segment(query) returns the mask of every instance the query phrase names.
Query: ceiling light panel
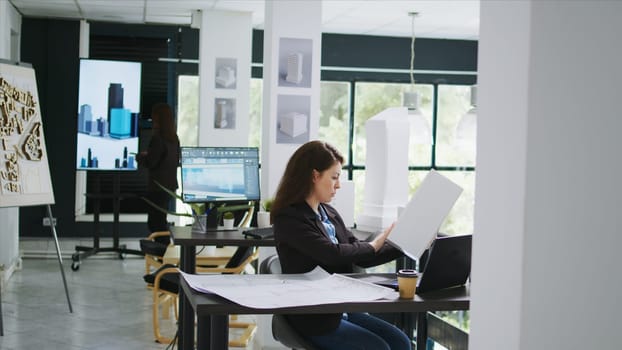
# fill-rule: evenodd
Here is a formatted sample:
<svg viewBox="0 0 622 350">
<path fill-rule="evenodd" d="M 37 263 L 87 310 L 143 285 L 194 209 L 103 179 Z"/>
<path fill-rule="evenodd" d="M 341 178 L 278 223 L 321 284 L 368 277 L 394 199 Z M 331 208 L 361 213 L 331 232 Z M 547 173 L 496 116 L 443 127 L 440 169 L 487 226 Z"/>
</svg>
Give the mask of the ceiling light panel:
<svg viewBox="0 0 622 350">
<path fill-rule="evenodd" d="M 79 16 L 79 11 L 73 0 L 52 0 L 48 1 L 34 0 L 13 0 L 12 3 L 24 15 L 30 16 L 53 17 L 67 17 L 71 18 Z"/>
<path fill-rule="evenodd" d="M 169 9 L 177 8 L 182 9 L 186 9 L 191 11 L 201 9 L 210 9 L 218 1 L 212 0 L 144 0 L 147 10 L 152 9 L 156 9 L 160 8 Z"/>
</svg>

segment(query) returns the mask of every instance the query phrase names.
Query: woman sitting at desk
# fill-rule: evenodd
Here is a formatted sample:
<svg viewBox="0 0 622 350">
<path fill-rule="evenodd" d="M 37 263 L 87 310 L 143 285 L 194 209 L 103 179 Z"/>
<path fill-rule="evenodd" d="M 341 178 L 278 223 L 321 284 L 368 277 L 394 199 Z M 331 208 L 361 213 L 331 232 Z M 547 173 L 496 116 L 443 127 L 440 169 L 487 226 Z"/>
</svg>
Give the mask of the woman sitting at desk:
<svg viewBox="0 0 622 350">
<path fill-rule="evenodd" d="M 340 186 L 339 180 L 343 159 L 342 155 L 332 146 L 322 141 L 311 141 L 301 146 L 290 158 L 276 193 L 271 212 L 271 217 L 279 258 L 283 273 L 303 273 L 308 272 L 319 266 L 330 273 L 352 273 L 355 265 L 366 267 L 373 266 L 388 262 L 402 255 L 396 248 L 384 243 L 393 226 L 385 230 L 370 242 L 360 241 L 348 230 L 338 212 L 328 204 Z M 398 328 L 380 319 L 365 313 L 349 313 L 347 314 L 327 314 L 287 315 L 288 321 L 298 332 L 322 349 L 354 349 L 392 350 L 411 349 L 409 338 Z M 345 289 L 336 293 L 348 293 Z"/>
</svg>

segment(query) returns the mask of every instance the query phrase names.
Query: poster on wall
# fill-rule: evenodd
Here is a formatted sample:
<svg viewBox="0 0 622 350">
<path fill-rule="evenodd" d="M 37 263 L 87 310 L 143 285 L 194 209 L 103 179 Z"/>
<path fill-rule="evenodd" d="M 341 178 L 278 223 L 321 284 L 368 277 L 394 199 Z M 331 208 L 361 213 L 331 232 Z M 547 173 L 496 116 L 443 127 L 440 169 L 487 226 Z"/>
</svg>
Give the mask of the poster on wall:
<svg viewBox="0 0 622 350">
<path fill-rule="evenodd" d="M 230 98 L 216 98 L 214 104 L 215 108 L 214 117 L 214 129 L 236 129 L 236 99 Z"/>
<path fill-rule="evenodd" d="M 279 44 L 279 64 L 278 85 L 284 87 L 298 87 L 311 88 L 312 54 L 313 43 L 311 39 L 281 38 Z"/>
<path fill-rule="evenodd" d="M 53 204 L 54 200 L 44 136 L 40 107 L 34 69 L 26 67 L 0 63 L 0 207 L 8 207 L 49 204 Z"/>
<path fill-rule="evenodd" d="M 310 96 L 298 95 L 277 95 L 277 121 L 276 144 L 302 144 L 309 141 L 310 135 L 309 129 L 310 127 Z"/>
<path fill-rule="evenodd" d="M 237 65 L 237 58 L 215 58 L 215 88 L 224 89 L 236 89 Z"/>
</svg>

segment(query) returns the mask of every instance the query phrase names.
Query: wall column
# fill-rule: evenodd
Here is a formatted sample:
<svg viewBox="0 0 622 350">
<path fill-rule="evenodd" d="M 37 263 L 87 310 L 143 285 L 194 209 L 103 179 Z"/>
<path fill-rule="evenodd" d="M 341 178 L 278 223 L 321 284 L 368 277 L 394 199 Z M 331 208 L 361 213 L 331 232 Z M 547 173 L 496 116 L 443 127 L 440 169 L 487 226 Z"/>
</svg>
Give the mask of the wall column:
<svg viewBox="0 0 622 350">
<path fill-rule="evenodd" d="M 481 1 L 478 90 L 478 130 L 475 223 L 473 248 L 470 349 L 619 349 L 622 339 L 619 330 L 621 283 L 619 270 L 622 241 L 619 202 L 622 197 L 620 152 L 622 148 L 620 108 L 621 47 L 617 45 L 622 27 L 622 3 L 606 1 L 578 1 L 566 2 L 532 1 L 509 2 Z"/>
<path fill-rule="evenodd" d="M 265 16 L 263 69 L 263 99 L 261 169 L 262 182 L 261 189 L 263 198 L 273 197 L 289 157 L 299 146 L 307 141 L 316 139 L 319 125 L 319 96 L 321 53 L 321 1 L 266 1 Z"/>
<path fill-rule="evenodd" d="M 274 197 L 277 187 L 289 158 L 298 147 L 307 141 L 317 139 L 320 104 L 319 98 L 321 55 L 321 1 L 277 1 L 267 0 L 265 4 L 263 70 L 263 99 L 261 169 L 261 190 L 262 198 Z M 283 348 L 271 336 L 271 316 L 259 316 L 259 333 L 264 349 Z M 260 260 L 277 252 L 274 248 L 261 248 Z"/>
<path fill-rule="evenodd" d="M 247 146 L 249 125 L 252 33 L 252 12 L 206 11 L 201 11 L 201 20 L 199 54 L 199 138 L 199 146 Z"/>
</svg>

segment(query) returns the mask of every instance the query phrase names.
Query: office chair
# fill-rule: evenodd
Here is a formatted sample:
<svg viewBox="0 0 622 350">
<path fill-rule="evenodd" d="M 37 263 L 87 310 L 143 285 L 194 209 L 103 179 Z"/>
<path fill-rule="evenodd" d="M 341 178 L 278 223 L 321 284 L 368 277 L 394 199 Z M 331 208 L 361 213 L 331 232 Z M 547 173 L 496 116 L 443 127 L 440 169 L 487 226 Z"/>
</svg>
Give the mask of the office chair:
<svg viewBox="0 0 622 350">
<path fill-rule="evenodd" d="M 273 338 L 282 344 L 292 349 L 319 350 L 318 348 L 305 338 L 296 330 L 290 325 L 286 317 L 283 315 L 274 314 L 272 318 L 272 332 Z M 274 254 L 263 260 L 260 265 L 260 274 L 278 274 L 282 273 L 281 267 L 278 255 Z"/>
</svg>

